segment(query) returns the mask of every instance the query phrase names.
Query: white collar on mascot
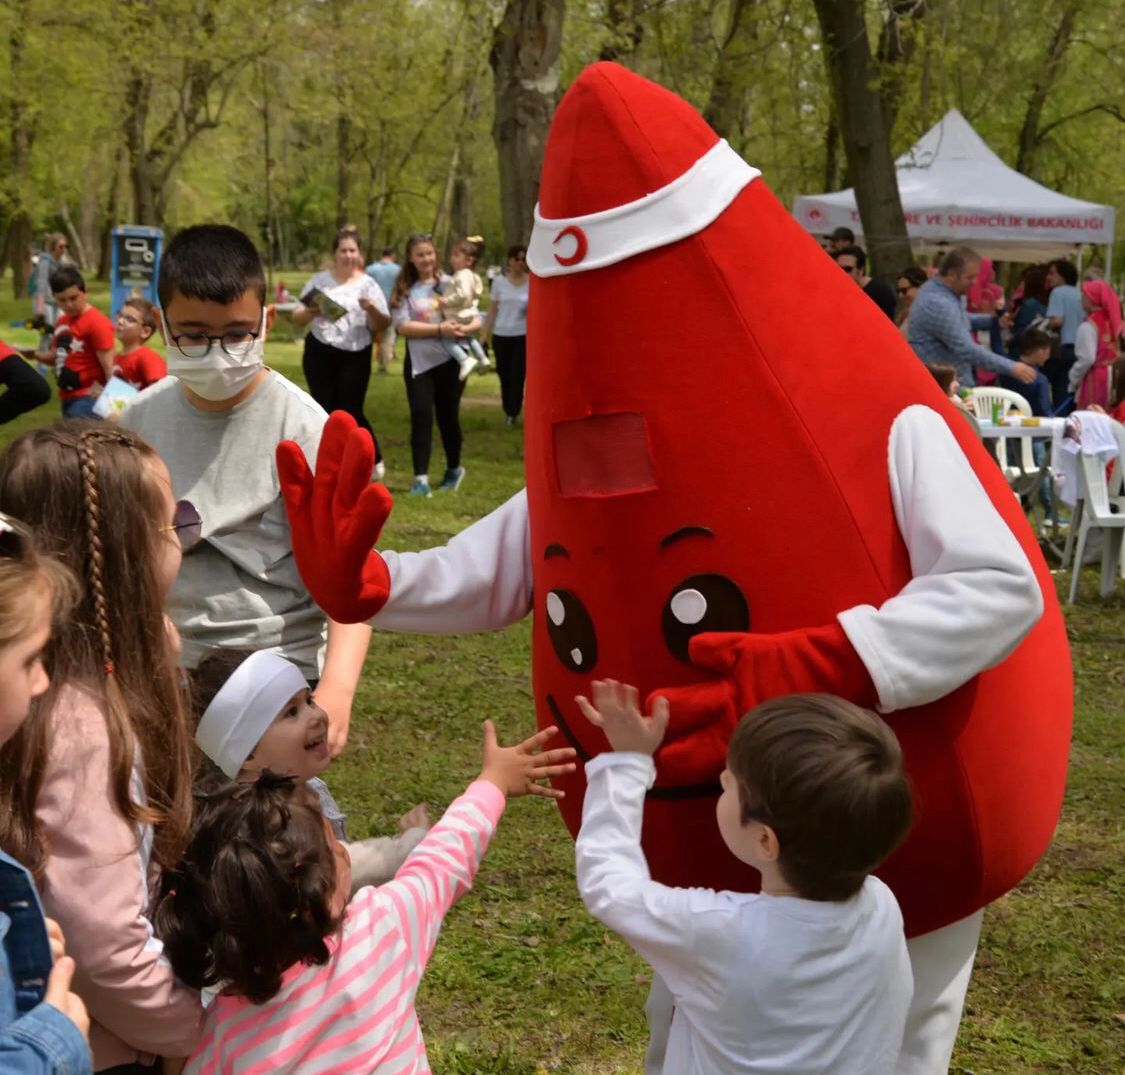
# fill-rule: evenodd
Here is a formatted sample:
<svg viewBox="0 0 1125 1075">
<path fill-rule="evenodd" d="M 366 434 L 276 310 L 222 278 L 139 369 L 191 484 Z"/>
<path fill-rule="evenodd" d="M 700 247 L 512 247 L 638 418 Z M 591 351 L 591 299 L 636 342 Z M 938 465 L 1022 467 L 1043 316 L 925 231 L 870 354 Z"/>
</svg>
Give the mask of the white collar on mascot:
<svg viewBox="0 0 1125 1075">
<path fill-rule="evenodd" d="M 598 269 L 700 232 L 717 218 L 748 183 L 762 174 L 743 160 L 724 140 L 720 140 L 686 171 L 665 186 L 628 203 L 583 216 L 551 219 L 543 217 L 536 205 L 534 225 L 527 252 L 527 263 L 536 276 L 547 277 Z"/>
</svg>

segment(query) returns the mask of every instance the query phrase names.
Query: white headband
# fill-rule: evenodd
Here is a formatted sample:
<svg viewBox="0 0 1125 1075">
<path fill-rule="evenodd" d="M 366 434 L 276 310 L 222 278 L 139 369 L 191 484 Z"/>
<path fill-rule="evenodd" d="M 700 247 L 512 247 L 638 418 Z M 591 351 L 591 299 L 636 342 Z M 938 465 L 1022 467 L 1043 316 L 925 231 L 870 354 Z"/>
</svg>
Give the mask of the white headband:
<svg viewBox="0 0 1125 1075">
<path fill-rule="evenodd" d="M 540 278 L 599 269 L 697 233 L 717 219 L 747 184 L 762 173 L 748 164 L 722 139 L 699 158 L 688 170 L 663 187 L 626 204 L 575 218 L 546 218 L 535 208 L 533 229 L 527 252 L 528 267 Z"/>
<path fill-rule="evenodd" d="M 272 652 L 258 650 L 238 666 L 211 701 L 199 722 L 195 737 L 198 747 L 230 778 L 235 778 L 258 743 L 287 702 L 309 684 L 296 664 Z"/>
</svg>

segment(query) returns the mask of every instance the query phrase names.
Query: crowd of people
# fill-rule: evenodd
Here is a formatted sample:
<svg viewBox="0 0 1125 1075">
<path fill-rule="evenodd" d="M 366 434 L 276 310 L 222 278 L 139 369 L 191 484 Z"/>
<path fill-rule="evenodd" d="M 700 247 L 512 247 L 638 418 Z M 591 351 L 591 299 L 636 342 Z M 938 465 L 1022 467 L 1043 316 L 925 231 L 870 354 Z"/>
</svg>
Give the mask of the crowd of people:
<svg viewBox="0 0 1125 1075">
<path fill-rule="evenodd" d="M 930 271 L 911 264 L 899 274 L 894 295 L 882 282 L 866 275 L 866 256 L 849 228 L 840 227 L 827 240 L 827 252 L 898 326 L 919 358 L 931 369 L 951 367 L 961 390 L 994 383 L 1025 396 L 1035 416 L 1062 415 L 1075 408 L 1112 410 L 1123 402 L 1112 369 L 1125 347 L 1125 332 L 1120 298 L 1096 267 L 1088 268 L 1080 284 L 1077 266 L 1065 258 L 1025 267 L 1009 299 L 997 282 L 993 262 L 969 246 L 956 246 L 944 252 Z"/>
<path fill-rule="evenodd" d="M 375 438 L 374 478 L 383 480 L 387 466 L 365 407 L 372 368 L 385 375 L 394 360 L 397 337 L 404 339 L 403 370 L 411 423 L 412 495 L 431 497 L 429 470 L 435 421 L 445 454 L 446 468 L 437 489 L 454 492 L 464 479 L 460 401 L 469 374 L 492 368 L 489 352 L 494 351 L 506 426 L 516 426 L 522 409 L 526 364 L 526 318 L 529 280 L 524 246 L 509 248 L 505 267 L 491 283 L 486 316 L 478 307 L 485 288 L 477 267 L 485 248 L 480 235 L 458 240 L 451 247 L 449 272 L 442 271 L 432 237 L 418 233 L 407 239 L 404 269 L 393 246 L 384 247 L 380 258 L 365 267 L 360 234 L 347 226 L 334 235 L 330 265 L 310 276 L 289 313 L 295 325 L 305 329 L 302 368 L 310 395 L 326 412 L 344 410 Z M 36 265 L 32 323 L 43 331 L 39 346 L 20 351 L 0 342 L 0 424 L 47 403 L 51 397 L 50 374 L 54 376 L 64 417 L 115 417 L 132 393 L 152 386 L 168 374 L 165 360 L 147 344 L 158 330 L 157 307 L 137 295 L 126 300 L 113 321 L 89 301 L 84 278 L 68 257 L 65 237 L 48 234 Z M 107 386 L 127 385 L 123 398 L 113 391 L 98 403 Z"/>
</svg>

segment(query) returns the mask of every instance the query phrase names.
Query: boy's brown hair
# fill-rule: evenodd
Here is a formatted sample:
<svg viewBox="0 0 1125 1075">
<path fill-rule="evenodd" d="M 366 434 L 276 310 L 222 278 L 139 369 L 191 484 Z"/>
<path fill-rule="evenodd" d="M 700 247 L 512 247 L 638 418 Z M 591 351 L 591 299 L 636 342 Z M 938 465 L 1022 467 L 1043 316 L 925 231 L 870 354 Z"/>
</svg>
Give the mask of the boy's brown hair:
<svg viewBox="0 0 1125 1075">
<path fill-rule="evenodd" d="M 1028 328 L 1019 336 L 1018 347 L 1021 358 L 1039 350 L 1046 349 L 1049 353 L 1052 343 L 1052 338 L 1040 329 Z"/>
<path fill-rule="evenodd" d="M 898 741 L 887 725 L 872 712 L 828 694 L 799 694 L 771 700 L 756 707 L 743 717 L 730 740 L 727 765 L 737 784 L 743 824 L 755 819 L 773 828 L 780 846 L 778 868 L 785 879 L 803 898 L 822 901 L 846 900 L 859 891 L 866 876 L 894 850 L 909 830 L 913 807 Z"/>
<path fill-rule="evenodd" d="M 154 304 L 141 296 L 131 296 L 122 303 L 123 307 L 129 307 L 137 311 L 141 319 L 142 327 L 149 329 L 148 336 L 142 338 L 142 343 L 153 336 L 157 328 L 157 323 Z"/>
</svg>

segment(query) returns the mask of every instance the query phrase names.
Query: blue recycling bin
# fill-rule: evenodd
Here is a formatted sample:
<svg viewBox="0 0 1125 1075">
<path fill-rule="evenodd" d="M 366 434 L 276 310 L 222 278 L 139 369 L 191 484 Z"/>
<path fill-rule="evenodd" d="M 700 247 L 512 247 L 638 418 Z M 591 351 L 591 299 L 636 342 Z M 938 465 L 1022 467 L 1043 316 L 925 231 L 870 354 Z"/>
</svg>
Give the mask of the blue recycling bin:
<svg viewBox="0 0 1125 1075">
<path fill-rule="evenodd" d="M 157 290 L 157 275 L 163 243 L 163 230 L 158 228 L 134 225 L 121 225 L 113 228 L 111 235 L 111 314 L 115 316 L 127 298 L 137 294 L 154 303 L 158 303 Z"/>
</svg>

